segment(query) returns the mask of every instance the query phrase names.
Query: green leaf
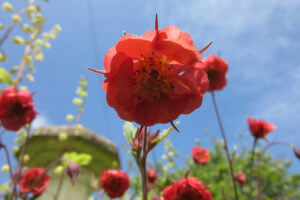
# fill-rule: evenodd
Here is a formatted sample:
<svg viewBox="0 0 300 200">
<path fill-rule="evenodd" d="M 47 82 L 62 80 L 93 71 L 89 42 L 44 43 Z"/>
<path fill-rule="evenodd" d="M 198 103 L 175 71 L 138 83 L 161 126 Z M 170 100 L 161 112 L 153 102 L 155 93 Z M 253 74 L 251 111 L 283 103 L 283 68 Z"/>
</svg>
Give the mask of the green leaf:
<svg viewBox="0 0 300 200">
<path fill-rule="evenodd" d="M 171 126 L 170 128 L 162 130 L 160 136 L 157 138 L 153 140 L 151 144 L 153 145 L 157 145 L 158 144 L 166 138 L 171 132 L 174 128 Z M 173 124 L 177 127 L 178 126 L 180 122 L 178 121 Z"/>
<path fill-rule="evenodd" d="M 92 155 L 84 153 L 71 152 L 69 153 L 65 153 L 63 157 L 66 161 L 63 163 L 66 165 L 70 162 L 79 164 L 80 165 L 85 166 L 83 165 L 87 165 L 91 162 L 92 158 Z"/>
<path fill-rule="evenodd" d="M 9 73 L 8 71 L 7 73 L 7 70 L 1 67 L 0 68 L 0 82 L 6 84 L 12 84 L 13 82 Z"/>
<path fill-rule="evenodd" d="M 129 143 L 132 143 L 132 139 L 134 138 L 137 131 L 137 128 L 133 126 L 134 125 L 130 122 L 128 122 L 126 121 L 123 127 L 123 133 L 125 137 Z"/>
<path fill-rule="evenodd" d="M 0 186 L 0 194 L 8 190 L 9 190 L 9 183 L 5 183 L 1 185 Z"/>
</svg>

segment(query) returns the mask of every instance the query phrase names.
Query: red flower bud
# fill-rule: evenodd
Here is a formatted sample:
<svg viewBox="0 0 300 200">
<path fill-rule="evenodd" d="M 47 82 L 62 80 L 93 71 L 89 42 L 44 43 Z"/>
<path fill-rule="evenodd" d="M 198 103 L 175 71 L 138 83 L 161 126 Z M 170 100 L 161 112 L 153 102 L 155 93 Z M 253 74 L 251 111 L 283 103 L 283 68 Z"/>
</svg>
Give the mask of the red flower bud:
<svg viewBox="0 0 300 200">
<path fill-rule="evenodd" d="M 257 120 L 253 118 L 247 118 L 248 123 L 250 131 L 251 134 L 256 138 L 264 138 L 268 133 L 277 129 L 278 128 L 274 125 L 265 121 L 261 120 Z"/>
<path fill-rule="evenodd" d="M 147 172 L 148 182 L 152 184 L 154 183 L 157 177 L 156 170 L 151 168 L 147 170 Z"/>
<path fill-rule="evenodd" d="M 45 173 L 45 169 L 43 168 L 34 168 L 27 170 L 24 174 L 21 181 L 20 181 L 19 185 L 21 192 L 26 193 L 32 193 L 35 195 L 37 195 L 42 194 L 48 185 L 50 181 L 50 177 Z"/>
<path fill-rule="evenodd" d="M 163 192 L 163 199 L 166 200 L 213 200 L 211 193 L 208 191 L 206 186 L 204 186 L 200 180 L 194 177 L 190 177 L 190 178 L 185 177 L 170 186 L 166 187 Z"/>
<path fill-rule="evenodd" d="M 226 86 L 227 82 L 226 77 L 226 73 L 228 69 L 228 65 L 226 61 L 223 59 L 218 57 L 213 54 L 212 54 L 205 58 L 203 59 L 204 69 L 208 76 L 209 82 L 209 87 L 208 91 L 220 90 L 224 88 Z"/>
<path fill-rule="evenodd" d="M 117 198 L 122 196 L 129 187 L 130 180 L 129 179 L 126 173 L 115 169 L 107 169 L 109 170 L 105 170 L 101 173 L 100 180 L 101 186 L 110 198 Z"/>
<path fill-rule="evenodd" d="M 33 106 L 34 106 L 33 98 L 27 89 L 19 90 L 17 90 L 13 87 L 7 87 L 0 95 L 0 118 L 1 124 L 5 129 L 13 131 L 17 131 L 21 128 L 27 123 L 31 123 L 35 117 L 36 116 L 36 112 Z"/>
<path fill-rule="evenodd" d="M 235 180 L 241 184 L 241 186 L 244 186 L 246 183 L 246 177 L 244 173 L 240 171 L 240 172 L 234 174 L 234 176 Z"/>
<path fill-rule="evenodd" d="M 294 151 L 295 154 L 298 159 L 300 160 L 300 148 L 295 148 Z"/>
<path fill-rule="evenodd" d="M 205 149 L 200 147 L 201 146 L 195 146 L 194 148 L 193 146 L 192 152 L 192 156 L 195 162 L 195 163 L 200 164 L 204 164 L 210 161 L 211 159 L 209 151 Z"/>
<path fill-rule="evenodd" d="M 76 163 L 69 163 L 66 170 L 67 175 L 71 178 L 72 184 L 75 185 L 77 177 L 79 174 L 81 170 L 80 165 Z"/>
</svg>

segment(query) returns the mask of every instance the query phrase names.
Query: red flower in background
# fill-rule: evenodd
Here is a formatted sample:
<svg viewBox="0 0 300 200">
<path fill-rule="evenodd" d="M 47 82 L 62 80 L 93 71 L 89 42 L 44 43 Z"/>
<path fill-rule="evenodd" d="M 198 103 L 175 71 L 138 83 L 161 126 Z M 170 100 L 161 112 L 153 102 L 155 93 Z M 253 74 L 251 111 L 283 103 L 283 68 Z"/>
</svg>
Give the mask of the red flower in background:
<svg viewBox="0 0 300 200">
<path fill-rule="evenodd" d="M 226 85 L 227 84 L 226 75 L 225 75 L 228 69 L 228 65 L 226 61 L 223 59 L 218 57 L 213 54 L 212 54 L 205 58 L 203 59 L 204 69 L 206 72 L 208 76 L 209 82 L 209 87 L 208 91 L 212 92 L 212 91 L 216 90 L 220 90 L 224 88 Z"/>
<path fill-rule="evenodd" d="M 200 147 L 201 146 L 195 146 L 194 148 L 193 146 L 192 152 L 192 156 L 194 160 L 197 164 L 204 164 L 210 161 L 211 159 L 209 151 L 205 149 Z"/>
<path fill-rule="evenodd" d="M 294 151 L 296 157 L 300 160 L 300 148 L 295 148 Z"/>
<path fill-rule="evenodd" d="M 194 177 L 190 177 L 190 178 L 185 177 L 170 186 L 166 187 L 163 192 L 163 199 L 166 200 L 213 200 L 211 193 L 208 191 L 206 186 L 204 186 L 200 180 Z"/>
<path fill-rule="evenodd" d="M 251 134 L 256 138 L 262 138 L 270 132 L 276 130 L 277 128 L 276 126 L 272 124 L 265 121 L 259 120 L 257 120 L 253 118 L 247 118 L 248 123 L 250 131 Z"/>
<path fill-rule="evenodd" d="M 2 125 L 5 129 L 13 131 L 17 131 L 21 128 L 27 123 L 31 123 L 34 118 L 35 118 L 36 114 L 36 112 L 33 106 L 34 106 L 33 98 L 27 89 L 20 90 L 16 90 L 14 87 L 9 87 L 2 91 L 0 95 L 0 120 Z"/>
<path fill-rule="evenodd" d="M 155 30 L 151 30 L 145 33 L 141 36 L 133 35 L 124 35 L 115 46 L 110 49 L 106 54 L 104 60 L 105 71 L 99 70 L 91 70 L 105 75 L 106 79 L 103 85 L 104 92 L 107 92 L 107 103 L 116 110 L 120 118 L 129 121 L 133 121 L 141 125 L 150 126 L 157 123 L 167 123 L 174 120 L 181 114 L 189 114 L 201 105 L 204 94 L 208 87 L 208 81 L 207 76 L 200 61 L 200 53 L 195 47 L 190 35 L 173 26 L 169 26 L 159 31 L 157 20 Z"/>
<path fill-rule="evenodd" d="M 235 173 L 234 176 L 235 180 L 241 184 L 241 186 L 244 186 L 246 183 L 246 177 L 244 173 L 242 172 L 237 172 L 239 173 Z"/>
<path fill-rule="evenodd" d="M 100 180 L 101 186 L 110 198 L 117 198 L 122 196 L 129 187 L 130 180 L 129 179 L 126 173 L 115 169 L 107 169 L 109 170 L 105 170 L 101 173 Z"/>
<path fill-rule="evenodd" d="M 33 168 L 28 170 L 27 170 L 22 177 L 21 181 L 20 181 L 19 185 L 21 192 L 26 193 L 33 193 L 34 195 L 38 195 L 44 192 L 50 181 L 50 177 L 45 173 L 45 169 L 43 168 Z"/>
<path fill-rule="evenodd" d="M 156 170 L 151 168 L 147 170 L 147 174 L 148 182 L 152 184 L 154 183 L 157 178 Z"/>
</svg>

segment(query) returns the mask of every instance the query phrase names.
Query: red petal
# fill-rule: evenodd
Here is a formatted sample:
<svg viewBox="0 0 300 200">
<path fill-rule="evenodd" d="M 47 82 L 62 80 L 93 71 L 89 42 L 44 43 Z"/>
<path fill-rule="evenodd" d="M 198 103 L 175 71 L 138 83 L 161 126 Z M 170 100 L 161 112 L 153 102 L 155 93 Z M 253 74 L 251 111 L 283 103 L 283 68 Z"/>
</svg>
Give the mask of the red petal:
<svg viewBox="0 0 300 200">
<path fill-rule="evenodd" d="M 116 46 L 116 50 L 123 53 L 127 56 L 132 58 L 139 59 L 142 57 L 140 56 L 149 57 L 151 56 L 153 51 L 154 51 L 152 47 L 152 41 L 147 39 L 145 39 L 141 36 L 131 35 L 126 35 L 122 37 Z"/>
<path fill-rule="evenodd" d="M 178 27 L 174 26 L 168 26 L 160 30 L 161 36 L 162 38 L 164 34 L 165 39 L 177 39 L 184 43 L 186 45 L 190 47 L 195 47 L 192 39 L 190 35 L 186 32 L 181 31 Z"/>
<path fill-rule="evenodd" d="M 161 40 L 163 41 L 159 41 L 157 47 L 159 51 L 166 55 L 168 61 L 176 61 L 184 65 L 191 65 L 195 62 L 200 61 L 200 55 L 198 51 L 194 48 L 188 47 L 189 46 L 183 44 L 180 40 Z"/>
</svg>

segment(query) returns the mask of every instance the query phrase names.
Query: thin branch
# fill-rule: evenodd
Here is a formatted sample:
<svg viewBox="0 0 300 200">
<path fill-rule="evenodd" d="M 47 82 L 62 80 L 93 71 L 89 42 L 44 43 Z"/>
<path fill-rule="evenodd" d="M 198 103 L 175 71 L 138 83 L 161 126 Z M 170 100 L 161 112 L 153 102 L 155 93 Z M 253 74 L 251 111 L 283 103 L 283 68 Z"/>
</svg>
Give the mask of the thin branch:
<svg viewBox="0 0 300 200">
<path fill-rule="evenodd" d="M 234 176 L 234 173 L 233 162 L 232 162 L 228 147 L 228 145 L 225 132 L 219 112 L 216 101 L 214 91 L 211 92 L 212 98 L 213 103 L 217 118 L 218 122 L 221 132 L 224 142 L 224 148 L 226 153 L 227 159 L 229 165 L 230 171 L 231 176 L 234 188 L 235 200 L 239 200 L 238 195 L 236 183 Z"/>
<path fill-rule="evenodd" d="M 258 180 L 257 187 L 257 200 L 260 200 L 261 199 L 260 195 L 261 187 L 261 165 L 263 157 L 264 154 L 266 150 L 270 147 L 274 145 L 280 145 L 278 144 L 286 145 L 290 146 L 290 143 L 284 142 L 270 142 L 272 143 L 267 143 L 267 144 L 261 152 L 260 155 L 258 165 L 258 178 L 257 182 Z"/>
<path fill-rule="evenodd" d="M 250 169 L 249 178 L 250 192 L 249 197 L 250 195 L 250 200 L 254 199 L 253 198 L 252 191 L 253 193 L 253 183 L 252 185 L 253 179 L 253 169 L 254 165 L 255 149 L 257 144 L 258 138 L 255 137 L 252 148 L 251 154 Z"/>
</svg>

